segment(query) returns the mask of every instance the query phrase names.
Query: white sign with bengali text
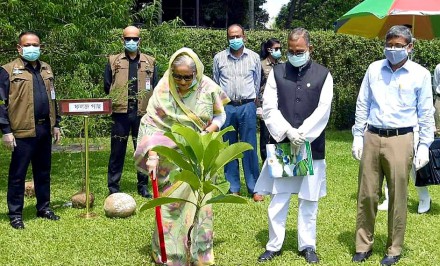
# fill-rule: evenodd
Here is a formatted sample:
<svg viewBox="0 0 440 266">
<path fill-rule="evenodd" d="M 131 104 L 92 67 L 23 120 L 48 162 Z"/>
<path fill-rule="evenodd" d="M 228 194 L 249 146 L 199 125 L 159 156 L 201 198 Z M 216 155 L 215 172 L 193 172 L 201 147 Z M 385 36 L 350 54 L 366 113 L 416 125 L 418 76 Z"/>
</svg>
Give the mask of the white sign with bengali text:
<svg viewBox="0 0 440 266">
<path fill-rule="evenodd" d="M 75 102 L 73 103 L 69 103 L 69 112 L 75 113 L 76 112 L 100 112 L 104 111 L 104 103 L 102 102 Z"/>
</svg>

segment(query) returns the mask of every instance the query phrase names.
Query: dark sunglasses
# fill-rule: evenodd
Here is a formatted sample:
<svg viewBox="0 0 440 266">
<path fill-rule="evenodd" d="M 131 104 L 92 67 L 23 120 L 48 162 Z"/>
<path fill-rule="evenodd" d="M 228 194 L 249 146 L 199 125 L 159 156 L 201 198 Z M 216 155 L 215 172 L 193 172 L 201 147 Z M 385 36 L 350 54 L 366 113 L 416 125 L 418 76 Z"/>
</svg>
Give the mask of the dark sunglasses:
<svg viewBox="0 0 440 266">
<path fill-rule="evenodd" d="M 188 81 L 192 81 L 194 76 L 194 74 L 190 75 L 180 75 L 173 73 L 172 75 L 174 79 L 179 81 L 183 80 Z"/>
<path fill-rule="evenodd" d="M 274 48 L 270 48 L 274 51 L 282 50 L 281 49 L 281 47 L 278 47 Z"/>
<path fill-rule="evenodd" d="M 141 39 L 138 37 L 124 37 L 125 42 L 126 41 L 130 41 L 132 40 L 136 42 L 137 42 Z"/>
</svg>

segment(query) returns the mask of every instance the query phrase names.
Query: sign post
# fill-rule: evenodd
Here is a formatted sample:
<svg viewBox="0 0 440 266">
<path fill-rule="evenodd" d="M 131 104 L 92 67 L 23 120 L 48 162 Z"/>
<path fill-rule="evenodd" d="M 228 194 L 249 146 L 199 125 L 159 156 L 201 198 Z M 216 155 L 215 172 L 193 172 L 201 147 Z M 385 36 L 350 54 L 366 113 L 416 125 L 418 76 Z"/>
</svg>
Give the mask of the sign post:
<svg viewBox="0 0 440 266">
<path fill-rule="evenodd" d="M 111 114 L 111 99 L 66 99 L 64 100 L 58 100 L 60 115 L 83 115 L 84 119 L 84 126 L 85 148 L 85 182 L 86 204 L 86 213 L 80 215 L 84 218 L 93 218 L 97 214 L 89 212 L 90 198 L 90 192 L 89 169 L 89 147 L 88 124 L 88 120 L 90 115 L 106 114 Z"/>
</svg>

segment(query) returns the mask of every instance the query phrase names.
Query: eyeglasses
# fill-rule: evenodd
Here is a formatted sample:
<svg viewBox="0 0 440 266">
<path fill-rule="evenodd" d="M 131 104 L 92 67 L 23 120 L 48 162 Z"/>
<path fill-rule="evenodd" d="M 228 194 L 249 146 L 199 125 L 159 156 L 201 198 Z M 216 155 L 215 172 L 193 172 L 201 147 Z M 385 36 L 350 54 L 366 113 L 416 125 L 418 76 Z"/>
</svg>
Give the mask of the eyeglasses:
<svg viewBox="0 0 440 266">
<path fill-rule="evenodd" d="M 389 48 L 396 49 L 394 48 L 401 49 L 406 47 L 410 44 L 398 44 L 400 43 L 394 44 L 387 44 L 389 43 L 385 44 L 386 49 L 387 48 Z"/>
<path fill-rule="evenodd" d="M 124 37 L 124 40 L 128 42 L 129 41 L 133 40 L 133 41 L 137 42 L 141 39 L 138 37 Z"/>
<path fill-rule="evenodd" d="M 297 52 L 288 51 L 289 54 L 296 56 L 301 56 L 307 52 L 308 51 L 295 51 Z"/>
<path fill-rule="evenodd" d="M 194 73 L 190 75 L 181 75 L 173 73 L 172 75 L 174 79 L 179 81 L 183 80 L 188 81 L 192 81 L 194 76 Z"/>
</svg>

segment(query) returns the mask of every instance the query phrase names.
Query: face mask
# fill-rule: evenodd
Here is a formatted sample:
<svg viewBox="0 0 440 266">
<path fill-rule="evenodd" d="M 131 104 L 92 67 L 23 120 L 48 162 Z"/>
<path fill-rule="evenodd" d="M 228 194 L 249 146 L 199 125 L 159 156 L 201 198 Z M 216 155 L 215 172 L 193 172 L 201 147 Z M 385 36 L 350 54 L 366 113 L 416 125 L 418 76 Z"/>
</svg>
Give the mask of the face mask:
<svg viewBox="0 0 440 266">
<path fill-rule="evenodd" d="M 396 65 L 404 60 L 408 57 L 408 53 L 406 48 L 385 48 L 384 51 L 385 56 L 388 61 L 393 65 Z"/>
<path fill-rule="evenodd" d="M 244 45 L 243 38 L 237 38 L 229 40 L 229 45 L 231 49 L 236 51 L 238 50 Z"/>
<path fill-rule="evenodd" d="M 273 58 L 277 60 L 278 59 L 281 57 L 281 51 L 280 49 L 278 50 L 272 50 L 271 55 Z"/>
<path fill-rule="evenodd" d="M 300 55 L 293 55 L 289 53 L 288 54 L 287 56 L 289 61 L 293 66 L 298 67 L 302 66 L 305 64 L 306 64 L 310 57 L 310 55 L 309 51 L 306 52 Z"/>
<path fill-rule="evenodd" d="M 189 88 L 193 88 L 197 83 L 197 79 L 193 79 L 193 80 Z"/>
<path fill-rule="evenodd" d="M 28 47 L 22 47 L 22 57 L 26 60 L 31 62 L 35 61 L 39 58 L 40 54 L 40 47 L 30 46 L 26 46 Z"/>
<path fill-rule="evenodd" d="M 136 52 L 138 48 L 138 43 L 140 43 L 133 40 L 129 40 L 131 41 L 125 41 L 125 46 L 124 44 L 125 49 L 129 52 Z"/>
</svg>

